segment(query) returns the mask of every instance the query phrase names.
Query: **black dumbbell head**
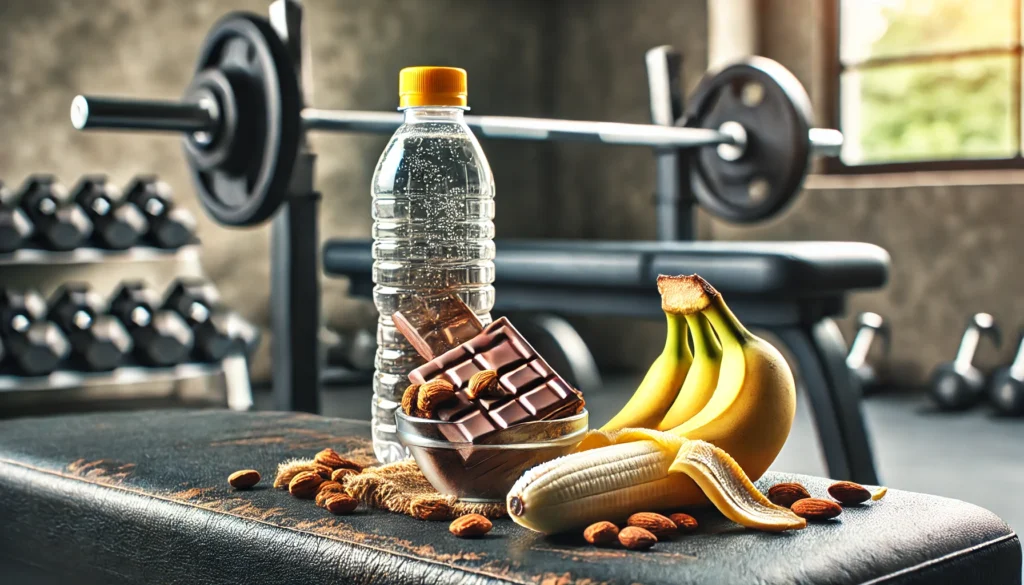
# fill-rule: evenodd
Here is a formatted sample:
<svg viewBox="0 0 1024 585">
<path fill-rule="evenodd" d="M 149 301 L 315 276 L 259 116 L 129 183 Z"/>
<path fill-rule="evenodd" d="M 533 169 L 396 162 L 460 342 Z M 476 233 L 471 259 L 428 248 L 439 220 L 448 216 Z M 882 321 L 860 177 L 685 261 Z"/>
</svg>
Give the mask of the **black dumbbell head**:
<svg viewBox="0 0 1024 585">
<path fill-rule="evenodd" d="M 82 178 L 72 191 L 72 198 L 88 215 L 94 226 L 94 238 L 103 248 L 119 250 L 127 249 L 135 245 L 148 230 L 148 223 L 144 215 L 133 203 L 121 200 L 118 190 L 102 176 L 88 176 Z"/>
<path fill-rule="evenodd" d="M 85 212 L 76 203 L 67 201 L 67 190 L 50 175 L 36 175 L 29 178 L 23 185 L 18 198 L 20 205 L 30 220 L 34 223 L 36 235 L 45 246 L 53 250 L 66 251 L 74 249 L 82 245 L 91 235 L 93 226 Z"/>
<path fill-rule="evenodd" d="M 205 279 L 193 278 L 179 278 L 173 282 L 168 291 L 163 307 L 175 311 L 191 323 L 205 321 L 203 310 L 204 308 L 206 317 L 219 306 L 219 295 L 214 285 Z"/>
<path fill-rule="evenodd" d="M 63 360 L 68 357 L 70 347 L 66 338 L 58 327 L 54 323 L 47 321 L 33 322 L 23 331 L 19 335 L 8 337 L 9 353 L 21 373 L 28 376 L 36 376 L 47 375 L 56 370 Z"/>
<path fill-rule="evenodd" d="M 176 249 L 191 242 L 196 228 L 195 218 L 187 210 L 175 207 L 171 198 L 171 190 L 166 183 L 151 176 L 135 178 L 127 190 L 126 200 L 136 205 L 145 215 L 149 223 L 149 228 L 145 238 L 155 246 L 166 249 Z"/>
<path fill-rule="evenodd" d="M 11 204 L 13 195 L 0 181 L 0 253 L 12 252 L 25 246 L 33 232 L 32 224 L 22 210 Z"/>
<path fill-rule="evenodd" d="M 1005 367 L 998 370 L 993 376 L 989 391 L 989 399 L 996 411 L 1002 416 L 1024 416 L 1024 381 L 1012 375 L 1012 367 Z"/>
<path fill-rule="evenodd" d="M 194 340 L 192 330 L 180 316 L 170 311 L 161 310 L 153 313 L 148 324 L 133 330 L 132 334 L 135 348 L 135 354 L 146 364 L 159 367 L 167 367 L 186 362 L 193 348 Z"/>
<path fill-rule="evenodd" d="M 122 285 L 111 299 L 110 304 L 110 313 L 122 320 L 130 329 L 134 326 L 142 326 L 149 321 L 158 304 L 158 299 L 155 293 L 141 282 L 132 281 L 122 283 Z M 140 307 L 144 309 L 144 313 L 136 312 Z"/>
<path fill-rule="evenodd" d="M 964 410 L 978 404 L 984 397 L 985 379 L 981 372 L 972 366 L 958 370 L 953 363 L 947 363 L 939 366 L 933 374 L 929 387 L 930 395 L 938 407 L 944 410 Z"/>
<path fill-rule="evenodd" d="M 132 340 L 122 323 L 115 317 L 103 314 L 104 308 L 102 298 L 88 289 L 87 284 L 67 284 L 56 292 L 51 299 L 48 317 L 62 329 L 70 341 L 72 359 L 77 367 L 93 371 L 107 371 L 118 367 L 132 348 Z"/>
</svg>

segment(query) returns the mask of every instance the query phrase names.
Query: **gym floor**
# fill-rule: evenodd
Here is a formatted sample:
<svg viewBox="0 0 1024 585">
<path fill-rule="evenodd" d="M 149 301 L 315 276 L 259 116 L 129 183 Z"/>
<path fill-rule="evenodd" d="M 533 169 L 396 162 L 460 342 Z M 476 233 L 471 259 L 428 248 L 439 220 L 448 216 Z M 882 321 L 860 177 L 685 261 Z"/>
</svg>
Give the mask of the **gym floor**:
<svg viewBox="0 0 1024 585">
<path fill-rule="evenodd" d="M 874 446 L 876 462 L 882 482 L 888 487 L 939 495 L 970 502 L 993 511 L 1019 533 L 1024 532 L 1024 505 L 1018 496 L 1024 492 L 1024 468 L 1020 467 L 1021 447 L 1024 443 L 1024 419 L 998 419 L 984 409 L 957 414 L 940 413 L 931 408 L 923 394 L 890 394 L 868 397 L 863 407 Z M 806 399 L 801 395 L 794 427 L 788 442 L 773 466 L 776 470 L 823 476 L 827 474 Z M 642 374 L 606 378 L 603 388 L 590 390 L 585 394 L 592 421 L 601 422 L 609 419 L 630 397 Z M 325 415 L 368 420 L 370 393 L 366 386 L 333 388 L 324 392 L 322 406 Z M 269 392 L 256 392 L 256 407 L 270 409 Z"/>
</svg>

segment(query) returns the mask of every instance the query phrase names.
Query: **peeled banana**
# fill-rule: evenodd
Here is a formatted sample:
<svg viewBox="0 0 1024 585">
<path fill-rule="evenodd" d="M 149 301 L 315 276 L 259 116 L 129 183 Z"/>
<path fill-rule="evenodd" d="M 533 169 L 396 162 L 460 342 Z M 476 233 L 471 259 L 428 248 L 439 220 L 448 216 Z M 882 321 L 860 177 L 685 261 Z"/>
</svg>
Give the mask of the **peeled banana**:
<svg viewBox="0 0 1024 585">
<path fill-rule="evenodd" d="M 767 531 L 778 531 L 803 528 L 807 523 L 788 509 L 773 504 L 755 488 L 727 453 L 703 441 L 691 441 L 674 434 L 647 430 L 629 430 L 616 433 L 616 445 L 573 454 L 547 462 L 526 472 L 513 487 L 507 497 L 507 507 L 513 520 L 524 527 L 543 533 L 555 533 L 601 520 L 621 521 L 637 511 L 661 509 L 676 509 L 702 499 L 705 493 L 726 517 L 744 526 Z"/>
<path fill-rule="evenodd" d="M 803 521 L 787 509 L 772 505 L 750 482 L 760 477 L 779 453 L 791 429 L 795 410 L 795 384 L 787 362 L 772 345 L 748 332 L 729 309 L 719 293 L 700 276 L 658 277 L 663 309 L 669 319 L 703 315 L 720 341 L 721 353 L 714 390 L 699 410 L 688 403 L 685 408 L 698 411 L 681 423 L 662 432 L 638 429 L 666 428 L 665 416 L 672 412 L 680 392 L 666 383 L 646 385 L 647 377 L 637 392 L 658 406 L 668 404 L 658 421 L 636 413 L 656 411 L 654 407 L 643 410 L 635 394 L 620 414 L 600 430 L 589 433 L 574 454 L 542 464 L 523 475 L 508 495 L 507 504 L 512 519 L 526 527 L 550 534 L 602 520 L 624 517 L 637 511 L 669 509 L 710 502 L 731 519 L 749 527 L 772 531 L 803 527 Z M 647 376 L 664 382 L 668 360 L 653 365 Z M 690 384 L 707 389 L 706 379 Z M 694 335 L 705 333 L 698 320 Z M 700 354 L 695 359 L 710 362 L 713 358 Z M 685 418 L 677 412 L 672 417 Z"/>
</svg>

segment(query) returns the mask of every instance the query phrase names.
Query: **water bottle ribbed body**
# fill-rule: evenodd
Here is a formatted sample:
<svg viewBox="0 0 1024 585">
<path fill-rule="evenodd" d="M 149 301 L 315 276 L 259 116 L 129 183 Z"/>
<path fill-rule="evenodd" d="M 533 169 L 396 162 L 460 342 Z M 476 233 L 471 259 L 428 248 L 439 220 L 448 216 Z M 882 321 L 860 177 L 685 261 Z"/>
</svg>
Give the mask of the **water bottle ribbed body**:
<svg viewBox="0 0 1024 585">
<path fill-rule="evenodd" d="M 486 324 L 494 301 L 494 182 L 483 151 L 464 120 L 461 108 L 441 107 L 407 108 L 403 125 L 396 131 L 377 164 L 372 183 L 374 301 L 379 313 L 372 408 L 373 445 L 378 460 L 389 463 L 408 456 L 396 438 L 394 415 L 408 382 L 408 372 L 425 362 L 395 328 L 391 317 L 406 299 L 443 290 L 455 290 Z"/>
</svg>

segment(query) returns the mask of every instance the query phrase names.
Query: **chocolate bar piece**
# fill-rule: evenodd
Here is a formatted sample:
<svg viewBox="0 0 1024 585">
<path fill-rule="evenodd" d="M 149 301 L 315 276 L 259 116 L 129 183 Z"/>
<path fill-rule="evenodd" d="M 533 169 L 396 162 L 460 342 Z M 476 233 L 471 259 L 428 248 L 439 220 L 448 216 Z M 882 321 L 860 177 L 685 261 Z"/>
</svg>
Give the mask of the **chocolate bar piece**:
<svg viewBox="0 0 1024 585">
<path fill-rule="evenodd" d="M 446 379 L 456 387 L 456 399 L 437 409 L 439 419 L 459 424 L 442 426 L 442 431 L 449 440 L 455 442 L 474 442 L 498 430 L 520 423 L 566 416 L 574 412 L 581 398 L 537 353 L 506 318 L 501 318 L 486 327 L 481 333 L 465 343 L 427 362 L 409 374 L 411 382 L 421 384 L 438 377 Z M 499 384 L 508 397 L 470 400 L 465 392 L 471 375 L 484 370 L 497 371 Z"/>
<path fill-rule="evenodd" d="M 483 330 L 483 325 L 477 316 L 463 301 L 457 293 L 448 291 L 436 295 L 417 297 L 402 304 L 392 317 L 397 330 L 402 333 L 425 360 L 430 360 L 470 340 Z"/>
</svg>

